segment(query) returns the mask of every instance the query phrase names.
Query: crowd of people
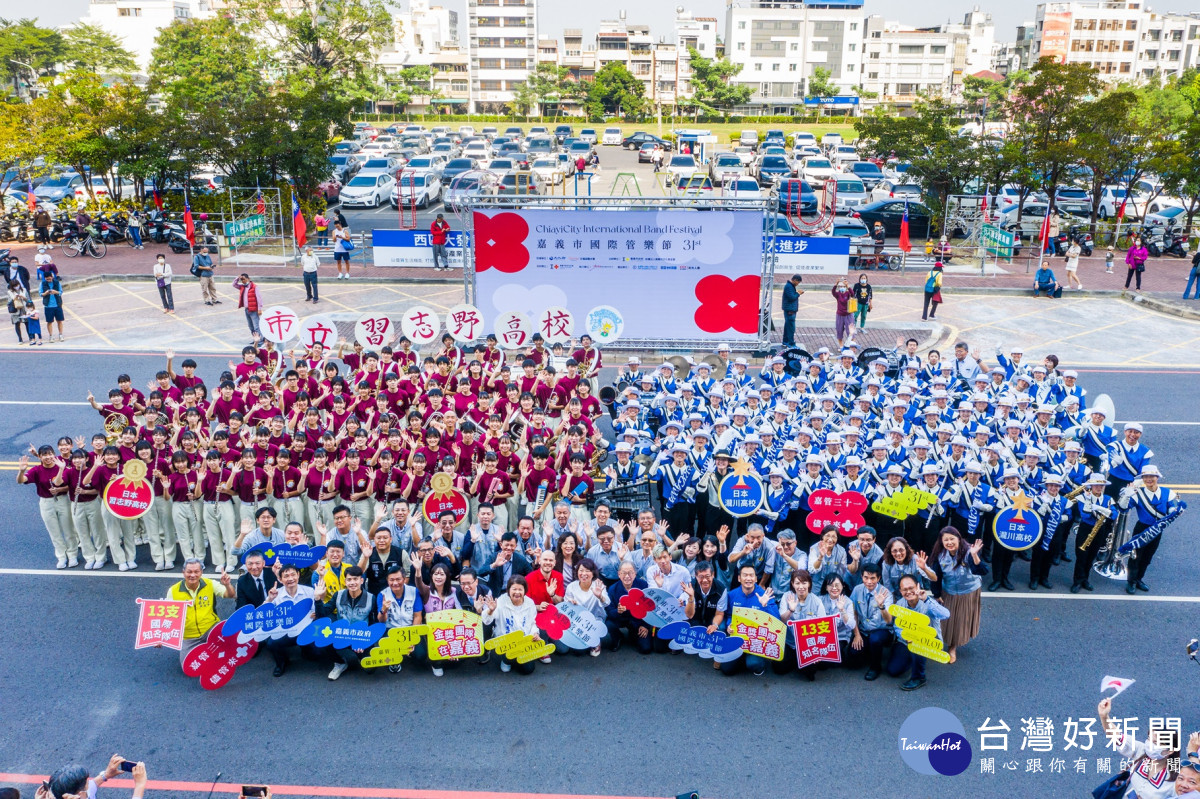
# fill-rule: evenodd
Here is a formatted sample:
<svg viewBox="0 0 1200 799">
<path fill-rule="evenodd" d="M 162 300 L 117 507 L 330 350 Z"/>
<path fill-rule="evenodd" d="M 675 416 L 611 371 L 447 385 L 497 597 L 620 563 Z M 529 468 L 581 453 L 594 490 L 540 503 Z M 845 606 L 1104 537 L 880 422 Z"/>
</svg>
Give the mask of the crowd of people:
<svg viewBox="0 0 1200 799">
<path fill-rule="evenodd" d="M 835 615 L 844 664 L 870 679 L 907 674 L 907 691 L 925 684 L 925 659 L 909 652 L 890 609 L 894 603 L 927 615 L 951 663 L 980 629 L 980 591 L 1014 590 L 1014 561 L 1028 561 L 1028 589 L 1050 589 L 1059 564 L 1072 592 L 1091 591 L 1092 564 L 1127 510 L 1144 541 L 1128 564 L 1128 592 L 1150 591 L 1144 577 L 1162 538 L 1156 523 L 1178 508 L 1134 422 L 1118 434 L 1055 355 L 1031 364 L 1019 349 L 997 353 L 994 366 L 960 342 L 951 355 L 918 354 L 916 340 L 898 341 L 893 359 L 860 363 L 856 350 L 819 351 L 798 375 L 778 356 L 755 368 L 719 346 L 720 368 L 698 360 L 682 375 L 670 361 L 646 370 L 635 356 L 620 367 L 603 404 L 597 397 L 603 356 L 587 335 L 569 352 L 538 337 L 513 363 L 494 337 L 464 350 L 447 334 L 438 350 L 421 359 L 406 338 L 376 351 L 359 346 L 281 352 L 270 343 L 248 347 L 219 374 L 201 374 L 195 360 L 168 358 L 143 392 L 126 373 L 99 399 L 88 395 L 105 429 L 86 441 L 69 433 L 23 457 L 16 480 L 33 485 L 59 568 L 136 570 L 143 541 L 156 570 L 172 570 L 182 554 L 185 577 L 171 592 L 194 603 L 185 638 L 194 646 L 217 621 L 217 598 L 257 604 L 311 595 L 321 615 L 401 626 L 420 623 L 423 613 L 456 607 L 477 612 L 497 635 L 516 630 L 539 636 L 534 616 L 550 604 L 576 603 L 605 625 L 606 636 L 590 655 L 627 644 L 648 655 L 669 645 L 621 601 L 634 588 L 661 587 L 676 598 L 693 624 L 723 631 L 738 607 L 759 608 L 784 621 Z M 849 529 L 808 523 L 815 491 L 858 492 L 873 503 L 894 497 L 911 485 L 937 499 L 905 519 L 872 510 Z M 134 522 L 115 517 L 102 500 L 106 488 L 135 460 L 154 488 L 150 511 Z M 1045 531 L 1028 552 L 999 544 L 991 521 L 1013 506 L 1040 517 Z M 722 503 L 722 483 L 739 469 L 762 480 L 765 500 L 751 516 L 735 518 Z M 325 545 L 325 558 L 314 567 L 267 566 L 252 550 L 263 542 Z M 465 518 L 445 509 L 426 516 L 425 498 L 451 489 L 468 499 Z M 751 655 L 719 666 L 723 672 L 765 672 L 769 662 Z M 292 640 L 272 646 L 278 676 L 290 664 Z M 795 670 L 795 641 L 791 633 L 776 671 Z M 339 650 L 333 680 L 363 655 Z M 222 579 L 203 577 L 206 558 Z"/>
</svg>

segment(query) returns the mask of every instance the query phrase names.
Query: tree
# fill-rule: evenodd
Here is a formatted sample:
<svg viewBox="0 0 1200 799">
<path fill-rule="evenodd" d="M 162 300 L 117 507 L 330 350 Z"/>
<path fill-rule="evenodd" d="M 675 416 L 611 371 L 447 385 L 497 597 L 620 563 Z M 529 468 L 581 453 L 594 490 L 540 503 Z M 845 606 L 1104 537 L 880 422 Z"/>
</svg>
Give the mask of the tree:
<svg viewBox="0 0 1200 799">
<path fill-rule="evenodd" d="M 538 114 L 544 116 L 548 104 L 555 103 L 556 118 L 560 110 L 558 106 L 564 94 L 564 89 L 569 81 L 569 68 L 543 62 L 537 64 L 536 68 L 523 83 L 528 96 L 537 106 Z"/>
<path fill-rule="evenodd" d="M 971 75 L 965 76 L 963 80 L 963 97 L 969 108 L 975 110 L 983 116 L 982 121 L 994 121 L 1002 118 L 1005 106 L 1010 94 L 1014 88 L 1028 81 L 1031 74 L 1027 71 L 1015 71 L 1001 80 Z"/>
<path fill-rule="evenodd" d="M 614 61 L 607 64 L 595 73 L 593 80 L 589 86 L 585 105 L 589 118 L 600 119 L 607 114 L 630 117 L 639 115 L 645 107 L 644 83 L 635 76 L 620 62 Z"/>
<path fill-rule="evenodd" d="M 693 92 L 693 101 L 702 108 L 724 111 L 736 106 L 748 103 L 753 93 L 751 86 L 731 82 L 742 70 L 742 64 L 735 64 L 725 59 L 710 59 L 701 55 L 696 49 L 688 47 L 690 66 L 692 73 L 691 81 Z"/>
<path fill-rule="evenodd" d="M 35 20 L 23 19 L 14 22 L 0 17 L 0 75 L 5 83 L 13 85 L 16 96 L 23 96 L 22 86 L 30 86 L 29 95 L 36 94 L 34 87 L 41 78 L 54 74 L 55 65 L 61 60 L 66 50 L 66 45 L 61 35 L 52 29 L 39 27 Z"/>
<path fill-rule="evenodd" d="M 390 97 L 398 104 L 405 107 L 411 103 L 413 97 L 423 97 L 430 99 L 440 96 L 440 90 L 433 88 L 433 70 L 431 66 L 425 65 L 416 65 L 400 69 L 396 80 L 389 83 Z"/>
<path fill-rule="evenodd" d="M 831 80 L 832 71 L 827 68 L 818 66 L 813 68 L 812 75 L 808 78 L 806 97 L 826 97 L 838 95 L 838 86 Z"/>
<path fill-rule="evenodd" d="M 134 72 L 137 68 L 134 55 L 124 47 L 119 39 L 101 27 L 85 24 L 78 24 L 66 30 L 64 37 L 66 46 L 63 61 L 72 68 L 99 73 L 112 73 L 125 74 Z"/>
<path fill-rule="evenodd" d="M 1090 101 L 1085 101 L 1084 117 L 1089 125 L 1077 132 L 1076 141 L 1080 161 L 1092 171 L 1087 187 L 1091 196 L 1093 228 L 1099 214 L 1103 190 L 1106 185 L 1121 184 L 1127 187 L 1141 177 L 1148 168 L 1155 151 L 1158 138 L 1153 134 L 1157 124 L 1147 116 L 1133 113 L 1142 100 L 1137 91 L 1126 88 L 1118 88 Z"/>
</svg>

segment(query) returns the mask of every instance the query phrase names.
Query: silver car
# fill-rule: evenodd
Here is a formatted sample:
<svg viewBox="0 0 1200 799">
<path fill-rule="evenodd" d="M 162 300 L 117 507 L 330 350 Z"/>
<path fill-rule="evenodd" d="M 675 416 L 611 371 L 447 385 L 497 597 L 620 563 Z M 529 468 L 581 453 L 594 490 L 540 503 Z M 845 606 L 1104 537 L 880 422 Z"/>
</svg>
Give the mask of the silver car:
<svg viewBox="0 0 1200 799">
<path fill-rule="evenodd" d="M 839 176 L 836 181 L 836 214 L 849 214 L 853 209 L 870 201 L 870 196 L 862 180 L 852 176 Z"/>
</svg>

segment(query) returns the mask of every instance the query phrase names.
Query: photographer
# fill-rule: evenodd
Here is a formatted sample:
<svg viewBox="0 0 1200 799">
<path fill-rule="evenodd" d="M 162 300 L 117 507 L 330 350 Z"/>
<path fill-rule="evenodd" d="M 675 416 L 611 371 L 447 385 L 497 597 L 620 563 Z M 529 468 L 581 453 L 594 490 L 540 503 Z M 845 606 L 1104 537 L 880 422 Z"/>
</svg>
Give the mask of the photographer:
<svg viewBox="0 0 1200 799">
<path fill-rule="evenodd" d="M 103 773 L 93 779 L 89 777 L 85 767 L 77 765 L 64 766 L 53 773 L 48 781 L 43 783 L 37 790 L 35 795 L 36 799 L 88 799 L 95 796 L 96 789 L 123 771 L 129 771 L 134 782 L 133 799 L 139 799 L 144 796 L 147 780 L 145 763 L 128 761 L 119 754 L 113 754 Z"/>
</svg>

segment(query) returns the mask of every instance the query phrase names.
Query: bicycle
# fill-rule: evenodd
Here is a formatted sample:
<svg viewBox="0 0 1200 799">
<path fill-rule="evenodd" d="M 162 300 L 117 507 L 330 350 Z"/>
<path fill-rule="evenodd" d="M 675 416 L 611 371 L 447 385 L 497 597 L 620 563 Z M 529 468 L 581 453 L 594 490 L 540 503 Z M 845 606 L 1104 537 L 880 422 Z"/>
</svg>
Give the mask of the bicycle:
<svg viewBox="0 0 1200 799">
<path fill-rule="evenodd" d="M 89 230 L 82 238 L 75 234 L 71 234 L 64 237 L 61 246 L 64 254 L 70 258 L 77 257 L 85 252 L 93 258 L 103 258 L 107 253 L 107 245 L 96 237 L 92 235 Z"/>
</svg>

